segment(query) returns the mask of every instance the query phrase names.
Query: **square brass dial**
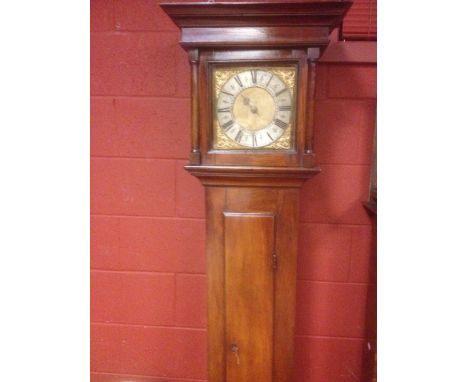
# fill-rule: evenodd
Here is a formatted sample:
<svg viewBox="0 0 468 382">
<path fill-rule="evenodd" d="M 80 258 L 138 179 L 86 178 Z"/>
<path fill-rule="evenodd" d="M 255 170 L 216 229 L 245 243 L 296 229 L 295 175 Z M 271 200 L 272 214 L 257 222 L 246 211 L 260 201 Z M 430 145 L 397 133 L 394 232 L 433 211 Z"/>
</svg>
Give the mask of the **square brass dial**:
<svg viewBox="0 0 468 382">
<path fill-rule="evenodd" d="M 297 68 L 293 65 L 285 66 L 270 66 L 214 67 L 212 72 L 213 96 L 213 149 L 226 150 L 285 150 L 292 149 L 294 145 L 296 114 Z"/>
</svg>

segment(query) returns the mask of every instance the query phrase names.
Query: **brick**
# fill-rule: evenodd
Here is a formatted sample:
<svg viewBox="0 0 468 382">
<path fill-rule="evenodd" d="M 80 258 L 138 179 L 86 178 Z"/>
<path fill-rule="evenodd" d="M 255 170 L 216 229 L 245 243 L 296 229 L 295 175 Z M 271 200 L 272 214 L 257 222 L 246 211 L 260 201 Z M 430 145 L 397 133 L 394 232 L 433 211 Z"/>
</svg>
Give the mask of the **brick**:
<svg viewBox="0 0 468 382">
<path fill-rule="evenodd" d="M 176 178 L 177 185 L 176 188 L 177 196 L 176 194 L 177 206 L 177 215 L 183 217 L 189 217 L 204 218 L 205 214 L 205 199 L 203 187 L 198 179 L 187 172 L 183 167 L 186 163 L 186 161 L 177 161 Z"/>
<path fill-rule="evenodd" d="M 136 156 L 170 158 L 186 158 L 190 151 L 190 99 L 139 99 L 129 98 L 117 100 L 117 124 L 119 128 L 121 147 L 120 156 Z"/>
<path fill-rule="evenodd" d="M 321 165 L 322 172 L 307 182 L 305 184 L 301 191 L 301 207 L 300 212 L 301 220 L 305 222 L 326 223 L 359 224 L 370 224 L 371 219 L 362 204 L 363 201 L 367 200 L 370 174 L 370 166 L 366 165 Z"/>
<path fill-rule="evenodd" d="M 303 224 L 300 226 L 299 239 L 298 268 L 298 278 L 303 279 L 329 281 L 348 281 L 351 246 L 352 228 L 338 225 L 316 224 Z"/>
<path fill-rule="evenodd" d="M 119 146 L 118 131 L 115 119 L 115 109 L 116 99 L 109 97 L 91 97 L 90 104 L 90 150 L 92 156 L 119 156 Z"/>
<path fill-rule="evenodd" d="M 321 282 L 299 281 L 297 293 L 297 334 L 306 335 L 365 338 L 365 323 L 367 292 L 367 285 L 363 284 L 327 283 Z"/>
<path fill-rule="evenodd" d="M 91 158 L 91 211 L 95 214 L 111 214 L 153 216 L 170 216 L 175 214 L 175 202 L 174 198 L 175 192 L 174 162 L 169 160 L 158 160 Z"/>
<path fill-rule="evenodd" d="M 377 69 L 376 65 L 372 64 L 370 65 L 330 65 L 328 75 L 328 96 L 331 98 L 377 98 Z"/>
<path fill-rule="evenodd" d="M 98 265 L 105 264 L 112 263 L 114 259 L 118 258 L 120 249 L 119 244 L 120 230 L 119 223 L 119 219 L 114 217 L 101 217 L 91 216 L 90 221 L 90 243 L 91 263 L 91 267 Z"/>
<path fill-rule="evenodd" d="M 190 99 L 149 98 L 118 98 L 113 100 L 94 97 L 91 108 L 92 112 L 91 125 L 92 142 L 91 151 L 93 156 L 111 156 L 157 158 L 187 158 L 190 151 Z"/>
<path fill-rule="evenodd" d="M 91 32 L 95 32 L 112 31 L 114 28 L 114 19 L 113 4 L 113 0 L 90 0 L 90 26 Z"/>
<path fill-rule="evenodd" d="M 373 226 L 361 226 L 353 228 L 351 254 L 350 273 L 349 280 L 354 282 L 375 283 L 376 279 L 376 234 L 373 230 Z"/>
<path fill-rule="evenodd" d="M 194 220 L 169 220 L 137 219 L 121 219 L 121 227 L 123 235 L 121 237 L 121 245 L 122 251 L 127 257 L 134 256 L 134 260 L 144 262 L 143 257 L 153 257 L 151 264 L 163 271 L 187 272 L 202 273 L 206 272 L 206 264 L 204 250 L 205 229 L 204 225 L 204 221 Z"/>
<path fill-rule="evenodd" d="M 176 288 L 176 325 L 186 327 L 196 327 L 205 328 L 207 324 L 207 282 L 205 276 L 195 275 L 181 275 L 177 275 Z"/>
<path fill-rule="evenodd" d="M 116 29 L 122 31 L 178 31 L 177 27 L 160 7 L 159 5 L 159 1 L 149 0 L 115 0 L 115 7 Z"/>
<path fill-rule="evenodd" d="M 203 382 L 207 380 L 182 379 L 164 378 L 158 377 L 140 376 L 124 374 L 97 373 L 91 373 L 90 380 L 92 382 L 131 382 L 192 382 Z"/>
<path fill-rule="evenodd" d="M 203 273 L 206 271 L 206 261 L 204 252 L 205 226 L 204 220 L 164 219 L 129 217 L 109 217 L 93 216 L 91 222 L 92 230 L 97 233 L 92 238 L 91 266 L 95 269 L 120 270 Z"/>
<path fill-rule="evenodd" d="M 364 346 L 363 341 L 359 340 L 339 339 L 326 339 L 299 337 L 296 340 L 295 375 L 294 382 L 348 382 L 365 381 L 362 378 L 362 354 Z"/>
<path fill-rule="evenodd" d="M 165 96 L 174 94 L 176 85 L 175 72 L 175 50 L 178 39 L 178 33 L 146 33 L 117 33 L 93 34 L 91 41 L 91 95 L 132 95 Z"/>
<path fill-rule="evenodd" d="M 125 323 L 155 325 L 173 325 L 175 321 L 175 275 L 167 274 L 151 274 L 147 273 L 141 274 L 117 272 L 111 272 L 91 271 L 91 321 L 98 322 Z"/>
<path fill-rule="evenodd" d="M 91 372 L 104 372 L 116 374 L 144 375 L 171 378 L 184 378 L 207 379 L 207 347 L 206 334 L 205 330 L 148 327 L 142 326 L 134 326 L 99 324 L 91 324 Z"/>
<path fill-rule="evenodd" d="M 370 164 L 372 157 L 373 138 L 375 127 L 376 106 L 375 101 L 371 100 L 356 101 L 340 100 L 317 101 L 315 121 L 315 149 L 318 162 L 324 164 Z"/>
</svg>

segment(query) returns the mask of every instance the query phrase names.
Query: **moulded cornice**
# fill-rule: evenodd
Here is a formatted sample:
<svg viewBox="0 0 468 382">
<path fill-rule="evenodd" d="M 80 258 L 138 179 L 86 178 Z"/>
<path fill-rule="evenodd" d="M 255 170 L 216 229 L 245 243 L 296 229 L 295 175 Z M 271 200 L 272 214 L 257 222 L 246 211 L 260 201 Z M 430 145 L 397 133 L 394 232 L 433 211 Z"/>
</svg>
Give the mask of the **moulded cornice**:
<svg viewBox="0 0 468 382">
<path fill-rule="evenodd" d="M 241 47 L 245 46 L 252 47 L 307 47 L 316 46 L 323 47 L 327 45 L 329 41 L 328 37 L 331 31 L 341 23 L 344 16 L 353 3 L 349 1 L 339 1 L 315 0 L 314 1 L 278 2 L 201 2 L 165 3 L 159 4 L 182 31 L 181 45 L 186 48 L 212 48 Z"/>
</svg>

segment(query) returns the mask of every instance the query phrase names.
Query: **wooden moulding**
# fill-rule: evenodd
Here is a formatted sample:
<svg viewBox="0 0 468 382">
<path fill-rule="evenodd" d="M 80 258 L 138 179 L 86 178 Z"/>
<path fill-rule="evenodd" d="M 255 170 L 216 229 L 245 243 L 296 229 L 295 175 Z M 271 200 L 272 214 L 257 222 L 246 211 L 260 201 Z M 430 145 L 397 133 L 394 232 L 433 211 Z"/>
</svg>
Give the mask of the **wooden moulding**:
<svg viewBox="0 0 468 382">
<path fill-rule="evenodd" d="M 197 47 L 215 48 L 238 47 L 306 47 L 315 46 L 324 48 L 329 42 L 329 33 L 339 25 L 352 3 L 351 1 L 327 1 L 323 1 L 278 3 L 274 2 L 218 2 L 163 3 L 160 5 L 182 31 L 181 44 L 186 49 Z"/>
<path fill-rule="evenodd" d="M 326 26 L 331 30 L 340 24 L 343 14 L 351 7 L 352 1 L 340 1 L 318 0 L 305 2 L 301 1 L 283 3 L 277 2 L 206 2 L 162 3 L 161 6 L 180 28 L 191 27 L 231 27 L 248 26 L 252 27 L 273 26 L 291 26 L 295 27 L 312 26 Z"/>
<path fill-rule="evenodd" d="M 237 27 L 233 28 L 225 28 L 221 34 L 221 28 L 183 28 L 180 45 L 186 49 L 189 49 L 194 46 L 208 48 L 243 47 L 248 44 L 251 48 L 286 47 L 306 47 L 311 45 L 323 47 L 327 46 L 329 42 L 327 28 L 323 27 L 303 27 L 302 29 L 289 27 Z M 286 29 L 290 30 L 286 34 Z"/>
<path fill-rule="evenodd" d="M 203 185 L 208 186 L 213 185 L 222 186 L 275 187 L 297 188 L 302 186 L 305 181 L 314 175 L 320 172 L 319 167 L 306 168 L 304 167 L 256 167 L 252 166 L 248 167 L 244 166 L 212 166 L 202 165 L 200 166 L 188 165 L 184 168 L 193 175 L 200 179 Z"/>
</svg>

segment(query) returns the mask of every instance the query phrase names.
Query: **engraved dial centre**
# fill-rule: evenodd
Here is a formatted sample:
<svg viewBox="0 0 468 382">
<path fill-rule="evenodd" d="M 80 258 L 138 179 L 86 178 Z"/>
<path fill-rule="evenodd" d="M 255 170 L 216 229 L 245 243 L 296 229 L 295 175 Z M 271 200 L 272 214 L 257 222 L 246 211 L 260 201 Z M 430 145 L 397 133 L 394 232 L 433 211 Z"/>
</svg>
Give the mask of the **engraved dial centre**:
<svg viewBox="0 0 468 382">
<path fill-rule="evenodd" d="M 255 132 L 268 126 L 273 120 L 275 113 L 276 107 L 274 99 L 268 91 L 259 87 L 251 87 L 240 92 L 236 98 L 233 105 L 233 113 L 234 119 L 238 122 L 241 127 L 246 129 L 251 132 Z"/>
</svg>

